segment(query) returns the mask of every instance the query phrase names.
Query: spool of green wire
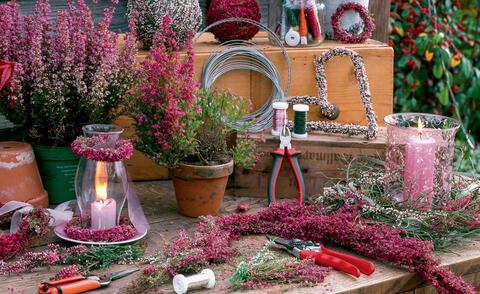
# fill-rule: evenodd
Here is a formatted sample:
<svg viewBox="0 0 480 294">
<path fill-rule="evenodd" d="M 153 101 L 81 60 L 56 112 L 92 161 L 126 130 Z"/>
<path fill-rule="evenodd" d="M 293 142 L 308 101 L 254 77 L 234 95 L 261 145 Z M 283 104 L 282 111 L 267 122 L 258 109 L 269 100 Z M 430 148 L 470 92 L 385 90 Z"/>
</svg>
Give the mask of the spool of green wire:
<svg viewBox="0 0 480 294">
<path fill-rule="evenodd" d="M 309 106 L 304 104 L 297 104 L 293 106 L 294 114 L 294 128 L 293 137 L 298 138 L 307 138 L 308 136 L 306 129 L 307 127 L 307 114 L 309 110 Z"/>
</svg>

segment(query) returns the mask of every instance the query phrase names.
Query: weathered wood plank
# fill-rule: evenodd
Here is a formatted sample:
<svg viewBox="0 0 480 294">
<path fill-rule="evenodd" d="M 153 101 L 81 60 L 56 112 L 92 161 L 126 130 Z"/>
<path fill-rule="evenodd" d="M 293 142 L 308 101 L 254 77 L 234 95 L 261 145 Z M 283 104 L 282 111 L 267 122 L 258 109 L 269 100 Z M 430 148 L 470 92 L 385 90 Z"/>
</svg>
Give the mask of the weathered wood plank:
<svg viewBox="0 0 480 294">
<path fill-rule="evenodd" d="M 381 127 L 379 137 L 375 140 L 368 141 L 362 138 L 316 133 L 310 133 L 308 139 L 294 139 L 291 144 L 295 149 L 303 152 L 301 159 L 299 160 L 309 197 L 320 194 L 325 186 L 331 186 L 345 177 L 345 170 L 351 158 L 361 155 L 383 158 L 386 147 L 386 134 L 385 129 Z M 231 188 L 231 194 L 242 197 L 266 197 L 269 178 L 272 170 L 273 160 L 269 153 L 279 146 L 279 138 L 269 135 L 254 135 L 253 138 L 264 137 L 264 142 L 258 143 L 259 152 L 263 153 L 255 166 L 251 169 L 235 168 L 233 184 Z M 295 197 L 297 189 L 294 176 L 288 163 L 284 162 L 277 183 L 277 189 L 278 197 L 284 197 L 288 198 Z"/>
<path fill-rule="evenodd" d="M 388 34 L 388 30 L 390 11 L 390 0 L 369 0 L 369 10 L 375 19 L 376 29 L 374 33 L 372 38 L 379 41 L 387 43 L 389 38 Z"/>
<path fill-rule="evenodd" d="M 408 273 L 401 269 L 392 267 L 383 263 L 374 261 L 377 271 L 370 277 L 363 276 L 358 279 L 333 271 L 329 275 L 324 283 L 312 288 L 303 288 L 283 286 L 277 286 L 266 289 L 244 292 L 247 293 L 297 293 L 301 294 L 334 293 L 365 294 L 402 293 L 414 294 L 421 293 L 433 293 L 428 285 L 415 274 Z M 176 211 L 175 200 L 170 180 L 161 182 L 149 182 L 135 183 L 136 190 L 151 225 L 151 230 L 145 241 L 147 242 L 147 254 L 162 253 L 165 247 L 176 235 L 179 228 L 184 228 L 191 230 L 198 219 L 182 217 Z M 442 264 L 449 266 L 453 271 L 476 285 L 480 285 L 480 242 L 472 241 L 454 247 L 455 252 L 439 254 Z M 247 236 L 234 243 L 240 254 L 236 259 L 228 263 L 212 267 L 217 277 L 217 286 L 212 290 L 199 291 L 194 293 L 210 293 L 214 294 L 223 293 L 228 293 L 228 280 L 234 271 L 237 263 L 252 256 L 267 242 L 264 236 Z M 34 293 L 39 282 L 47 280 L 61 267 L 54 267 L 37 270 L 29 274 L 6 276 L 0 276 L 0 293 Z M 265 199 L 239 198 L 226 196 L 222 209 L 221 214 L 231 213 L 239 203 L 249 203 L 253 212 L 267 205 Z M 93 293 L 119 293 L 140 274 L 137 273 L 112 283 L 110 287 L 92 292 Z M 116 265 L 102 272 L 108 272 L 133 267 L 137 265 Z M 156 293 L 163 291 L 168 294 L 173 293 L 171 285 L 166 285 L 157 291 L 151 291 L 147 293 Z"/>
</svg>

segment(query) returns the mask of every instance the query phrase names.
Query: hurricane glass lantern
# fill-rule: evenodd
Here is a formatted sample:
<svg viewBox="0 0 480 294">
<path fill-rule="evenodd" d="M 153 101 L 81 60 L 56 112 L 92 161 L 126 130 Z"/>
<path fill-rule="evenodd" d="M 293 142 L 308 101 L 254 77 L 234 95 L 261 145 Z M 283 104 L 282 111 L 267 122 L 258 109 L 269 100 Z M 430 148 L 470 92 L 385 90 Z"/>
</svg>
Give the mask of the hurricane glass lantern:
<svg viewBox="0 0 480 294">
<path fill-rule="evenodd" d="M 408 204 L 419 209 L 426 210 L 430 209 L 432 205 L 439 204 L 449 196 L 451 189 L 453 170 L 454 142 L 456 133 L 460 125 L 457 120 L 439 115 L 415 113 L 399 113 L 385 117 L 387 132 L 386 170 L 384 180 L 386 196 Z"/>
<path fill-rule="evenodd" d="M 326 23 L 325 10 L 325 5 L 324 0 L 270 0 L 268 8 L 268 26 L 286 46 L 293 47 L 297 47 L 316 46 L 323 42 L 325 38 L 325 27 Z M 270 36 L 271 44 L 278 44 L 272 40 L 272 36 Z"/>
<path fill-rule="evenodd" d="M 90 220 L 91 229 L 107 229 L 112 228 L 118 225 L 121 212 L 125 202 L 129 183 L 126 168 L 122 160 L 112 161 L 93 160 L 82 156 L 78 166 L 75 181 L 75 189 L 79 208 L 83 219 Z M 116 148 L 117 141 L 119 142 L 123 129 L 114 125 L 97 124 L 84 126 L 83 130 L 85 138 L 99 138 L 98 143 L 91 148 L 97 150 L 108 150 Z"/>
</svg>

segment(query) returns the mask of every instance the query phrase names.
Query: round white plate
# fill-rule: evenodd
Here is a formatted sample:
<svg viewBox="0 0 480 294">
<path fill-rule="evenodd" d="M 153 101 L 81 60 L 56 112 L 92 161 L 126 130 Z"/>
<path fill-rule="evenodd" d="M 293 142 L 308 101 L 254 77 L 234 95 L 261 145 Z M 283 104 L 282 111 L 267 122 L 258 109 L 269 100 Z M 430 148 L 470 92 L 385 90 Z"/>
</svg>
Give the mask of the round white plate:
<svg viewBox="0 0 480 294">
<path fill-rule="evenodd" d="M 127 240 L 120 241 L 114 242 L 103 242 L 83 241 L 74 239 L 67 237 L 64 231 L 64 226 L 65 228 L 66 222 L 55 227 L 54 231 L 57 236 L 63 240 L 75 243 L 87 245 L 119 245 L 131 243 L 140 240 L 146 236 L 147 232 L 147 231 L 143 233 L 137 232 L 137 234 L 131 238 Z"/>
</svg>

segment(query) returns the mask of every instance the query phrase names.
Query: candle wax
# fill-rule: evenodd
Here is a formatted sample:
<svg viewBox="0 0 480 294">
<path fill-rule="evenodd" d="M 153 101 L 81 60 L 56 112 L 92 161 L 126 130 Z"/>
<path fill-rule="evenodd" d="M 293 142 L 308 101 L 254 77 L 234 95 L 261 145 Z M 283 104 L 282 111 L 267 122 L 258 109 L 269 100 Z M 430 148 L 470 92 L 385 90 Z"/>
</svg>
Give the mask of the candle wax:
<svg viewBox="0 0 480 294">
<path fill-rule="evenodd" d="M 418 135 L 407 138 L 405 153 L 405 161 L 403 197 L 404 201 L 411 201 L 417 208 L 426 210 L 431 208 L 433 197 L 434 174 L 435 168 L 435 156 L 437 144 L 434 139 L 427 137 Z"/>
<path fill-rule="evenodd" d="M 117 216 L 116 201 L 113 199 L 108 199 L 104 200 L 97 200 L 91 203 L 91 229 L 109 229 L 115 227 L 117 224 Z"/>
</svg>

